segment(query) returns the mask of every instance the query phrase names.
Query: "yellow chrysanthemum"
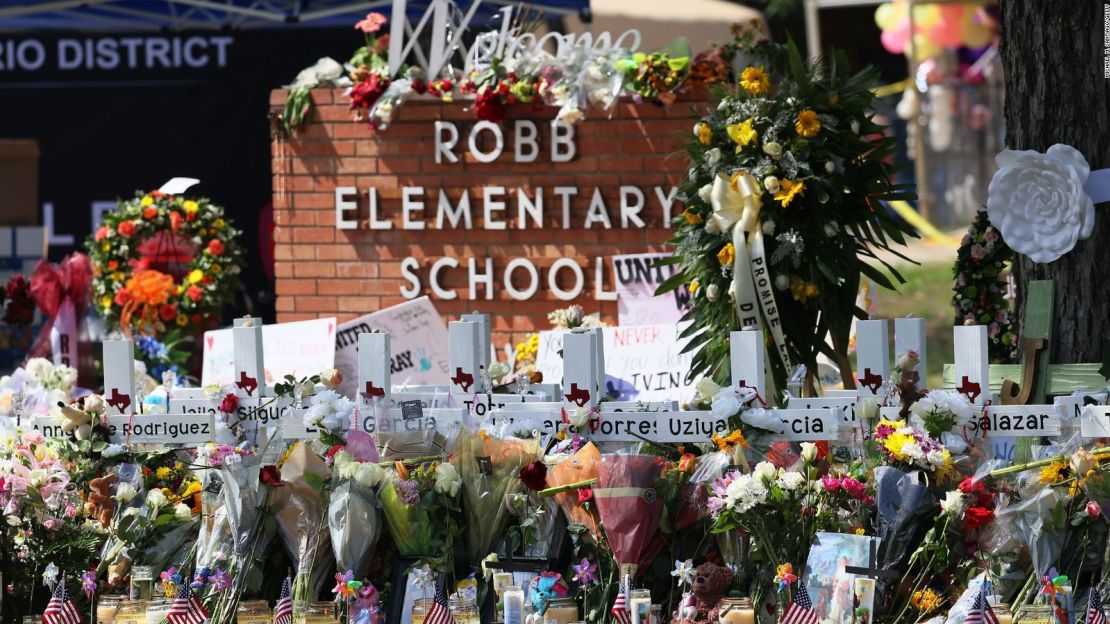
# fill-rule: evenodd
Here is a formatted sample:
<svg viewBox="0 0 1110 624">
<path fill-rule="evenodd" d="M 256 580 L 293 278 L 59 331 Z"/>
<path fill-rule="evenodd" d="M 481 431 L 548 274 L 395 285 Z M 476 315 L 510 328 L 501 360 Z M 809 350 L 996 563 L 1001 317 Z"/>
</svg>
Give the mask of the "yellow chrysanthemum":
<svg viewBox="0 0 1110 624">
<path fill-rule="evenodd" d="M 750 95 L 758 95 L 768 93 L 771 85 L 770 78 L 761 66 L 750 66 L 742 70 L 740 84 Z"/>
<path fill-rule="evenodd" d="M 730 242 L 720 249 L 717 255 L 717 259 L 722 266 L 728 266 L 732 265 L 735 259 L 735 246 Z"/>
<path fill-rule="evenodd" d="M 697 134 L 699 142 L 704 145 L 709 145 L 712 141 L 712 128 L 707 123 L 701 123 L 698 128 L 698 132 Z"/>
<path fill-rule="evenodd" d="M 188 274 L 187 279 L 188 283 L 195 284 L 203 280 L 204 276 L 203 272 L 199 269 L 194 269 Z"/>
<path fill-rule="evenodd" d="M 805 109 L 799 112 L 795 126 L 796 132 L 803 137 L 810 138 L 818 134 L 822 127 L 816 112 L 811 109 Z"/>
<path fill-rule="evenodd" d="M 750 118 L 739 124 L 730 124 L 726 129 L 728 136 L 742 149 L 758 139 L 758 133 L 753 126 L 753 119 Z"/>
<path fill-rule="evenodd" d="M 175 319 L 176 325 L 183 327 L 187 325 L 189 321 L 188 315 L 182 314 L 178 314 Z"/>
<path fill-rule="evenodd" d="M 683 211 L 682 215 L 688 224 L 693 225 L 698 225 L 704 222 L 704 218 L 700 215 L 691 211 L 687 209 Z"/>
<path fill-rule="evenodd" d="M 151 206 L 154 202 L 153 196 L 147 195 L 142 198 L 140 202 L 141 206 L 146 207 Z"/>
<path fill-rule="evenodd" d="M 779 202 L 783 207 L 787 207 L 798 195 L 804 195 L 805 184 L 803 180 L 797 180 L 793 181 L 788 179 L 782 179 L 780 182 L 780 188 L 774 195 L 774 199 Z"/>
<path fill-rule="evenodd" d="M 185 200 L 182 205 L 184 211 L 188 214 L 195 214 L 199 209 L 197 202 L 193 200 Z"/>
</svg>

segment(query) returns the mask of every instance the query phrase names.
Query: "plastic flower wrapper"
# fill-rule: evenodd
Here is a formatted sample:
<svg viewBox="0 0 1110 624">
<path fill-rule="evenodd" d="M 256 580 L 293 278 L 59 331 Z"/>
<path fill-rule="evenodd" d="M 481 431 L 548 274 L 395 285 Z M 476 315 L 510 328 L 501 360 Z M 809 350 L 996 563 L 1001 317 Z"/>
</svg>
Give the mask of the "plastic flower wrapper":
<svg viewBox="0 0 1110 624">
<path fill-rule="evenodd" d="M 463 504 L 465 513 L 465 541 L 471 562 L 481 561 L 494 550 L 497 541 L 504 537 L 504 529 L 511 513 L 505 495 L 518 483 L 521 469 L 538 458 L 540 453 L 538 438 L 524 439 L 512 437 L 498 438 L 485 433 L 480 434 L 464 431 L 460 434 L 457 448 L 451 462 L 458 470 L 462 479 Z"/>
<path fill-rule="evenodd" d="M 878 565 L 880 569 L 889 571 L 902 569 L 928 529 L 935 515 L 937 499 L 929 490 L 923 474 L 919 471 L 907 472 L 888 466 L 880 466 L 874 470 L 872 479 L 875 491 L 875 523 L 880 543 L 878 555 Z M 885 579 L 880 579 L 881 586 Z"/>
<path fill-rule="evenodd" d="M 588 442 L 570 456 L 555 463 L 548 471 L 546 478 L 548 487 L 558 487 L 597 478 L 601 452 L 592 442 Z M 592 490 L 588 486 L 578 490 L 556 494 L 554 497 L 565 516 L 568 524 L 584 526 L 595 539 L 599 536 L 599 528 L 593 514 L 582 507 L 582 497 L 587 493 L 586 500 L 592 498 Z"/>
<path fill-rule="evenodd" d="M 367 574 L 371 561 L 371 555 L 380 534 L 381 520 L 377 497 L 373 489 L 385 478 L 385 471 L 375 463 L 358 461 L 345 451 L 340 451 L 333 457 L 333 488 L 328 507 L 328 525 L 338 570 L 352 570 L 355 576 L 361 578 Z"/>
<path fill-rule="evenodd" d="M 281 478 L 285 485 L 275 490 L 271 500 L 279 534 L 296 567 L 294 597 L 295 601 L 307 600 L 318 594 L 325 584 L 331 563 L 330 543 L 323 504 L 323 492 L 330 473 L 323 459 L 309 448 L 308 443 L 297 443 L 290 450 L 280 469 Z"/>
<path fill-rule="evenodd" d="M 383 512 L 392 538 L 400 554 L 406 557 L 432 558 L 448 551 L 451 547 L 456 529 L 450 513 L 458 507 L 455 502 L 462 484 L 457 469 L 452 465 L 432 461 L 410 470 L 398 461 L 393 471 L 385 475 L 379 494 Z"/>
<path fill-rule="evenodd" d="M 657 496 L 654 488 L 663 471 L 664 461 L 658 456 L 627 453 L 615 453 L 602 456 L 598 468 L 598 481 L 593 493 L 607 540 L 624 577 L 635 577 L 641 564 L 649 564 L 665 545 L 659 527 L 664 502 Z"/>
</svg>

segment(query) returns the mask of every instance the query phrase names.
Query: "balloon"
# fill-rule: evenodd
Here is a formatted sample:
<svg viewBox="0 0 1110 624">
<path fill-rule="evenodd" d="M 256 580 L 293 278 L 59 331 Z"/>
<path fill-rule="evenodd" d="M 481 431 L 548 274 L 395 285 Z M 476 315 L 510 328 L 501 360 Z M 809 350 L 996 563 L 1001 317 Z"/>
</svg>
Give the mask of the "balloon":
<svg viewBox="0 0 1110 624">
<path fill-rule="evenodd" d="M 903 53 L 907 49 L 909 33 L 908 21 L 901 24 L 896 28 L 889 30 L 884 30 L 881 35 L 881 40 L 882 44 L 887 51 L 896 54 Z"/>
<path fill-rule="evenodd" d="M 914 36 L 914 45 L 915 61 L 920 62 L 937 56 L 942 52 L 942 48 L 937 44 L 929 39 L 926 35 L 920 34 Z M 905 50 L 907 54 L 912 50 L 907 46 Z"/>
<path fill-rule="evenodd" d="M 899 20 L 898 10 L 893 3 L 885 3 L 879 5 L 875 12 L 875 23 L 883 30 L 892 30 L 896 27 Z"/>
</svg>

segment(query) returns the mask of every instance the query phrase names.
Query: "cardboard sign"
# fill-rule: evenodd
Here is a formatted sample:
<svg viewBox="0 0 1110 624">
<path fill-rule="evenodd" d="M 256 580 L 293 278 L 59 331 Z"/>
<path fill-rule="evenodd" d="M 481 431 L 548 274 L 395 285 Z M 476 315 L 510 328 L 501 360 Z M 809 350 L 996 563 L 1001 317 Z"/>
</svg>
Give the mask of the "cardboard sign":
<svg viewBox="0 0 1110 624">
<path fill-rule="evenodd" d="M 857 422 L 855 408 L 859 397 L 838 396 L 836 397 L 791 397 L 788 402 L 787 407 L 791 409 L 803 409 L 810 410 L 814 409 L 833 408 L 839 411 L 843 422 L 853 424 Z"/>
<path fill-rule="evenodd" d="M 656 296 L 655 292 L 659 285 L 672 276 L 677 269 L 677 265 L 654 267 L 657 260 L 669 258 L 671 254 L 646 253 L 640 254 L 616 255 L 612 257 L 614 278 L 618 303 L 618 317 L 620 326 L 658 324 L 676 324 L 685 312 L 690 297 L 684 286 L 666 295 Z"/>
<path fill-rule="evenodd" d="M 1033 405 L 995 406 L 987 406 L 979 420 L 979 428 L 984 437 L 1026 437 L 1057 436 L 1060 432 L 1060 418 L 1055 407 L 1051 405 Z"/>
<path fill-rule="evenodd" d="M 681 353 L 683 345 L 677 338 L 684 325 L 669 324 L 609 327 L 602 330 L 606 382 L 602 392 L 606 397 L 619 401 L 656 401 L 677 400 L 681 403 L 689 403 L 696 394 L 696 384 L 700 377 L 686 380 L 692 353 Z M 563 378 L 563 362 L 559 354 L 567 331 L 542 331 L 540 337 L 536 367 L 549 381 Z M 564 394 L 571 389 L 563 387 Z"/>
<path fill-rule="evenodd" d="M 772 434 L 770 438 L 777 441 L 833 441 L 838 438 L 839 426 L 843 413 L 839 408 L 830 407 L 826 408 L 802 409 L 774 409 L 770 411 L 782 422 L 781 430 Z"/>
<path fill-rule="evenodd" d="M 334 344 L 336 327 L 334 317 L 262 326 L 262 343 L 265 356 L 265 379 L 256 381 L 259 386 L 269 385 L 289 374 L 299 378 L 333 367 L 335 356 Z M 236 382 L 233 329 L 210 330 L 204 333 L 202 379 L 200 384 L 218 383 L 229 385 Z M 353 366 L 349 371 L 343 371 L 345 377 L 355 378 L 356 371 Z"/>
<path fill-rule="evenodd" d="M 404 303 L 386 308 L 338 325 L 335 340 L 334 366 L 343 374 L 344 380 L 339 389 L 341 395 L 354 396 L 358 379 L 357 372 L 358 334 L 377 330 L 390 335 L 390 371 L 395 383 L 445 385 L 448 377 L 447 327 L 427 296 L 423 296 Z"/>
<path fill-rule="evenodd" d="M 111 416 L 108 419 L 109 440 L 116 444 L 138 443 L 171 444 L 194 447 L 203 445 L 214 439 L 212 416 L 207 413 L 186 414 L 130 415 Z"/>
</svg>

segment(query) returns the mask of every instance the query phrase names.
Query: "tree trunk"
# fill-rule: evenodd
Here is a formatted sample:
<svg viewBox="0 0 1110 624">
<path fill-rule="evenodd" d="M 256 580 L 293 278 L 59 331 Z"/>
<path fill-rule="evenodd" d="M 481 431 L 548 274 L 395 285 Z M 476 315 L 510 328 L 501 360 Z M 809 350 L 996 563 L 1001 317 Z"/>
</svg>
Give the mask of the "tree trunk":
<svg viewBox="0 0 1110 624">
<path fill-rule="evenodd" d="M 1110 167 L 1110 81 L 1104 75 L 1104 60 L 1110 49 L 1104 47 L 1104 3 L 1100 0 L 1001 0 L 1001 57 L 1005 75 L 1006 145 L 1011 149 L 1032 149 L 1042 152 L 1055 143 L 1071 144 L 1085 156 L 1092 170 Z M 1072 252 L 1049 264 L 1037 264 L 1019 255 L 1014 268 L 1017 287 L 1016 311 L 1020 314 L 1025 306 L 1025 287 L 1030 280 L 1049 279 L 1055 280 L 1054 329 L 1049 344 L 1051 362 L 1101 362 L 1102 340 L 1110 337 L 1110 204 L 1095 205 L 1096 222 L 1091 238 L 1079 242 Z"/>
</svg>

